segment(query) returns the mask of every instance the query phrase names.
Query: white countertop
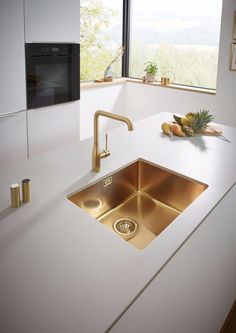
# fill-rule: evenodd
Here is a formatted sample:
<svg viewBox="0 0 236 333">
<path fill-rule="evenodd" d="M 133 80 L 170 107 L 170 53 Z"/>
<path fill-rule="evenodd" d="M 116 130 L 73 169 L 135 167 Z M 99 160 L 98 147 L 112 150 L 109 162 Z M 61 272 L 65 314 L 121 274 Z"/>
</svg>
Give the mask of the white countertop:
<svg viewBox="0 0 236 333">
<path fill-rule="evenodd" d="M 60 149 L 34 158 L 29 161 L 3 167 L 0 171 L 0 284 L 1 288 L 0 309 L 1 314 L 0 327 L 2 332 L 46 333 L 59 332 L 104 332 L 138 294 L 141 290 L 161 269 L 216 205 L 229 189 L 235 184 L 236 174 L 236 128 L 221 126 L 230 143 L 216 137 L 170 138 L 161 134 L 160 123 L 173 119 L 171 114 L 163 113 L 138 122 L 134 124 L 135 132 L 128 132 L 125 126 L 110 132 L 109 139 L 110 157 L 101 161 L 101 172 L 97 174 L 91 172 L 92 139 L 66 146 Z M 89 216 L 66 198 L 68 194 L 137 159 L 142 158 L 209 185 L 207 189 L 187 208 L 148 246 L 143 250 L 136 249 Z M 20 180 L 30 177 L 32 185 L 32 201 L 16 209 L 10 208 L 9 185 Z"/>
</svg>

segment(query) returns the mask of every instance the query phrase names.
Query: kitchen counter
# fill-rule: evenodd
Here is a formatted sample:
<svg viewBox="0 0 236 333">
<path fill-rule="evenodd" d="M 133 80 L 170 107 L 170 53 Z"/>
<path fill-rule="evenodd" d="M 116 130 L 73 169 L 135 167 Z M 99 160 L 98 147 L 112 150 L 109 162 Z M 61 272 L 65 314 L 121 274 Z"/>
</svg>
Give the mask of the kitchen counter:
<svg viewBox="0 0 236 333">
<path fill-rule="evenodd" d="M 213 136 L 198 136 L 191 138 L 168 137 L 162 134 L 160 128 L 161 123 L 172 119 L 172 114 L 162 113 L 135 123 L 133 132 L 128 132 L 126 127 L 121 127 L 110 132 L 109 139 L 110 157 L 101 161 L 101 172 L 97 174 L 91 172 L 92 139 L 65 146 L 58 150 L 43 154 L 25 162 L 8 165 L 0 169 L 0 284 L 1 288 L 0 309 L 1 313 L 0 324 L 0 332 L 16 332 L 33 333 L 70 332 L 97 333 L 106 331 L 139 294 L 142 289 L 157 275 L 204 220 L 235 183 L 236 173 L 236 129 L 221 125 L 225 136 L 232 142 L 230 143 Z M 207 184 L 208 188 L 153 241 L 143 250 L 136 249 L 89 216 L 66 198 L 67 195 L 137 159 L 142 158 L 186 176 Z M 32 201 L 16 209 L 10 208 L 9 187 L 11 183 L 18 182 L 25 178 L 30 178 L 32 185 Z"/>
</svg>

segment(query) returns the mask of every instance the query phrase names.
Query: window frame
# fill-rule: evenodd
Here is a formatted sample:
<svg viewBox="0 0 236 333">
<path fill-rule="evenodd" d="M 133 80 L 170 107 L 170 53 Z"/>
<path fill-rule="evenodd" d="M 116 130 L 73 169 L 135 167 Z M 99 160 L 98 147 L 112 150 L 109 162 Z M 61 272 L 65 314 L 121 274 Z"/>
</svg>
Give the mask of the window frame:
<svg viewBox="0 0 236 333">
<path fill-rule="evenodd" d="M 123 0 L 123 7 L 122 38 L 122 45 L 125 47 L 123 56 L 122 57 L 122 69 L 121 73 L 122 77 L 133 79 L 141 80 L 141 78 L 131 77 L 129 74 L 129 68 L 130 40 L 130 26 L 131 18 L 130 20 L 131 14 L 131 1 L 133 0 Z M 179 87 L 179 89 L 186 87 L 188 88 L 199 89 L 212 92 L 217 90 L 215 89 L 203 87 L 187 85 L 179 83 L 175 83 L 175 86 Z M 218 71 L 218 67 L 217 65 L 217 69 Z"/>
<path fill-rule="evenodd" d="M 130 75 L 129 71 L 130 59 L 130 42 L 131 20 L 131 1 L 133 0 L 123 0 L 122 17 L 122 44 L 124 47 L 124 52 L 121 61 L 121 78 L 125 78 L 133 80 L 141 80 L 143 79 L 131 76 Z M 204 91 L 213 94 L 216 92 L 216 89 L 209 88 L 197 86 L 187 85 L 179 83 L 174 83 L 173 88 L 188 90 L 192 88 L 194 90 L 192 91 L 199 90 L 200 92 Z M 85 82 L 87 81 L 82 81 Z"/>
<path fill-rule="evenodd" d="M 130 38 L 130 18 L 131 10 L 130 8 L 131 4 L 131 0 L 123 0 L 123 13 L 122 32 L 122 44 L 124 47 L 124 51 L 122 59 L 122 77 L 129 77 L 129 58 Z"/>
</svg>

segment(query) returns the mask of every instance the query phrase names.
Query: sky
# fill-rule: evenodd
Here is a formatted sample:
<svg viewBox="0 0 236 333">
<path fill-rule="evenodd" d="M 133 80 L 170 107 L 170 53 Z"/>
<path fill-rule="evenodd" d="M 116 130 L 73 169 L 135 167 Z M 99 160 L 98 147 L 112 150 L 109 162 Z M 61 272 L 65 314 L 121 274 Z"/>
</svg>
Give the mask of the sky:
<svg viewBox="0 0 236 333">
<path fill-rule="evenodd" d="M 152 14 L 165 13 L 165 15 L 177 15 L 182 17 L 186 17 L 190 15 L 192 17 L 220 17 L 221 13 L 222 4 L 222 0 L 144 0 L 131 0 L 131 4 L 136 13 L 138 13 L 141 15 L 148 13 Z M 101 0 L 106 6 L 120 10 L 123 2 L 123 0 Z"/>
<path fill-rule="evenodd" d="M 149 35 L 149 40 L 151 40 L 151 35 L 169 34 L 176 35 L 182 31 L 187 32 L 192 30 L 196 32 L 191 35 L 192 41 L 194 35 L 198 39 L 198 35 L 207 33 L 203 39 L 209 38 L 209 45 L 216 45 L 219 38 L 222 4 L 222 0 L 140 0 L 131 0 L 131 34 L 136 33 L 137 37 L 140 32 L 140 39 L 144 31 Z M 123 0 L 100 0 L 104 6 L 115 9 L 120 13 L 115 17 L 113 17 L 111 24 L 111 32 L 114 38 L 114 31 L 116 31 L 116 38 L 118 29 L 121 35 L 122 13 L 122 6 Z"/>
</svg>

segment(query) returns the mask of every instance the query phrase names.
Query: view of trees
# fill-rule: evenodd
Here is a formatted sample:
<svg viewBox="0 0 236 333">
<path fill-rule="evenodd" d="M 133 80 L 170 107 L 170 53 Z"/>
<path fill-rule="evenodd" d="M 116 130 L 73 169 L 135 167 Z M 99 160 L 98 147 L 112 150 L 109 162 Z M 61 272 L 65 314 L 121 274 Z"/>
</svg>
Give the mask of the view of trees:
<svg viewBox="0 0 236 333">
<path fill-rule="evenodd" d="M 156 15 L 149 7 L 149 12 L 144 15 L 141 11 L 137 13 L 138 21 L 131 19 L 130 67 L 129 72 L 129 77 L 141 78 L 144 74 L 145 63 L 149 61 L 157 62 L 158 68 L 158 80 L 168 71 L 171 79 L 180 84 L 216 89 L 216 81 L 218 58 L 219 28 L 220 24 L 215 18 L 211 19 L 202 18 L 196 23 L 190 22 L 191 26 L 184 27 L 189 23 L 184 16 L 180 22 L 172 21 L 176 24 L 181 25 L 181 30 L 178 26 L 174 33 L 170 30 L 165 31 L 160 28 L 161 24 L 156 21 Z M 85 81 L 103 78 L 105 69 L 114 56 L 116 50 L 121 44 L 122 18 L 121 11 L 114 9 L 112 0 L 81 0 L 81 80 Z M 112 66 L 112 70 L 115 78 L 121 76 L 121 60 Z M 150 21 L 145 24 L 146 16 L 150 17 Z M 120 4 L 121 10 L 123 1 L 119 0 Z M 149 1 L 155 6 L 155 2 Z M 159 11 L 157 15 L 161 15 Z"/>
<path fill-rule="evenodd" d="M 115 43 L 112 39 L 109 29 L 111 25 L 111 21 L 118 15 L 117 11 L 108 7 L 104 6 L 101 0 L 81 0 L 80 14 L 81 26 L 80 24 L 81 34 L 81 81 L 88 81 L 103 78 L 106 69 L 108 65 L 114 57 L 116 50 L 121 44 Z M 115 77 L 121 77 L 121 61 L 113 65 L 112 71 Z"/>
<path fill-rule="evenodd" d="M 172 81 L 179 84 L 216 89 L 216 78 L 218 58 L 218 48 L 203 48 L 191 46 L 187 47 L 180 47 L 169 44 L 162 44 L 157 48 L 148 47 L 145 45 L 141 45 L 135 44 L 130 53 L 130 70 L 129 75 L 132 77 L 140 78 L 144 75 L 143 70 L 145 62 L 152 61 L 158 64 L 158 68 L 157 80 L 160 81 L 160 78 L 167 73 Z"/>
</svg>

